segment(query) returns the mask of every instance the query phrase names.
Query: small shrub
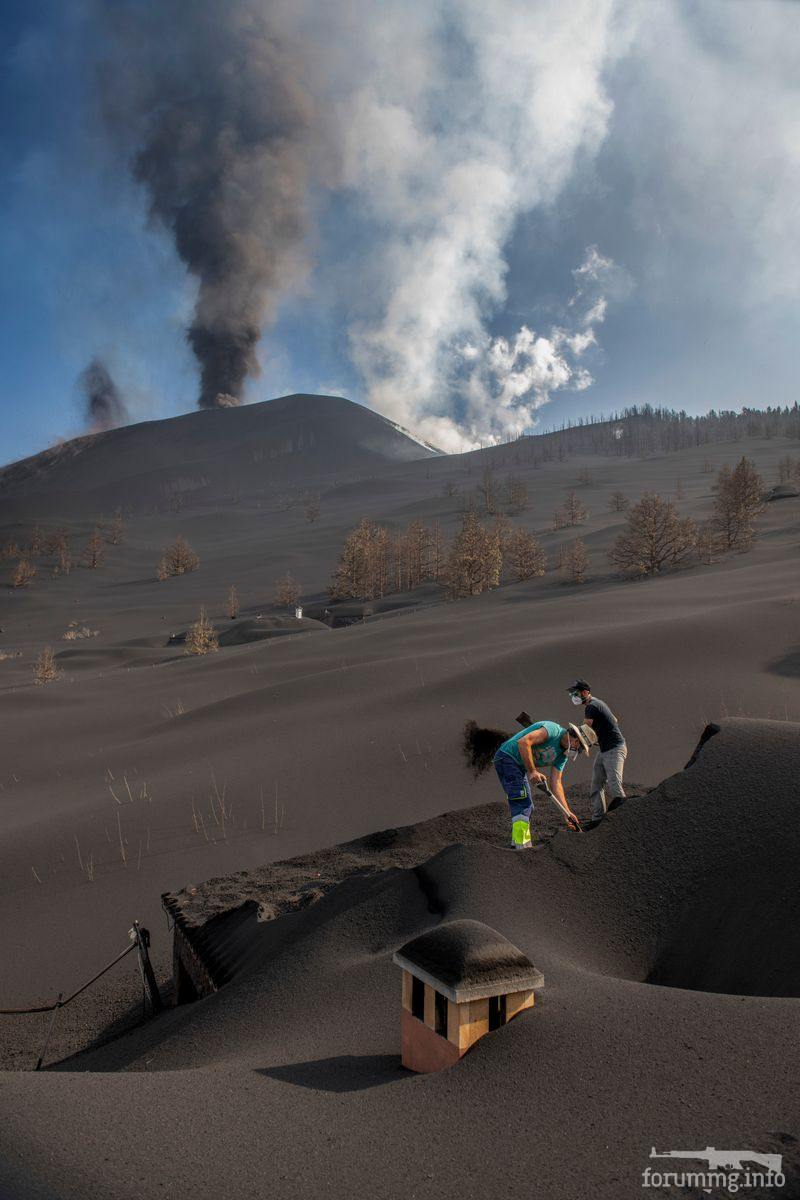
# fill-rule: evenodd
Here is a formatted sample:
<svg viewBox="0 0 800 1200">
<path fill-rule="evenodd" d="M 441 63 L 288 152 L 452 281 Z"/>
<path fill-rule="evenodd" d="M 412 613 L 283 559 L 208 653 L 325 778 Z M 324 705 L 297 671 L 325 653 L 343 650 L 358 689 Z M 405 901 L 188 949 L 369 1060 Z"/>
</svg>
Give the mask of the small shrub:
<svg viewBox="0 0 800 1200">
<path fill-rule="evenodd" d="M 105 550 L 100 528 L 96 526 L 83 552 L 82 559 L 83 565 L 90 569 L 94 569 L 102 563 L 105 557 Z"/>
<path fill-rule="evenodd" d="M 41 652 L 34 666 L 34 682 L 38 685 L 43 685 L 57 680 L 64 674 L 56 666 L 53 649 L 50 647 L 45 647 Z"/>
<path fill-rule="evenodd" d="M 201 608 L 199 618 L 190 628 L 187 634 L 184 653 L 188 655 L 204 655 L 208 653 L 217 651 L 219 647 L 218 637 L 213 625 L 206 615 L 205 609 Z"/>
<path fill-rule="evenodd" d="M 122 543 L 123 539 L 123 521 L 121 512 L 117 512 L 111 524 L 107 526 L 105 535 L 107 543 L 111 545 L 118 545 Z"/>
<path fill-rule="evenodd" d="M 582 539 L 576 539 L 565 548 L 562 563 L 562 569 L 572 583 L 581 584 L 586 581 L 588 569 L 588 557 L 585 545 Z"/>
<path fill-rule="evenodd" d="M 293 607 L 296 605 L 301 593 L 301 589 L 299 584 L 290 573 L 287 573 L 279 579 L 276 585 L 274 595 L 274 600 L 275 604 L 281 607 Z"/>
<path fill-rule="evenodd" d="M 22 558 L 18 563 L 12 576 L 12 587 L 16 588 L 20 588 L 32 586 L 37 573 L 37 566 L 27 558 Z"/>
<path fill-rule="evenodd" d="M 162 581 L 170 577 L 183 575 L 197 569 L 200 563 L 199 557 L 191 548 L 183 537 L 179 536 L 164 552 L 157 566 L 157 579 Z"/>
<path fill-rule="evenodd" d="M 314 492 L 308 492 L 305 497 L 305 515 L 308 522 L 312 523 L 320 516 L 320 499 L 318 493 Z"/>
</svg>

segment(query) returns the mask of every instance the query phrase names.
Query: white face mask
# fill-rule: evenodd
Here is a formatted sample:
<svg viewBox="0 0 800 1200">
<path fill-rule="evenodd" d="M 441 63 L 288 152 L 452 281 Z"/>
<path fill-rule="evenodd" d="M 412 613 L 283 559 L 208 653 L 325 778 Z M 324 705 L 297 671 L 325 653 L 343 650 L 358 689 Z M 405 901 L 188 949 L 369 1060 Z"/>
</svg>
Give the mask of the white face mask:
<svg viewBox="0 0 800 1200">
<path fill-rule="evenodd" d="M 577 706 L 581 706 L 583 702 L 581 696 L 578 694 L 573 694 L 571 697 L 572 703 Z"/>
</svg>

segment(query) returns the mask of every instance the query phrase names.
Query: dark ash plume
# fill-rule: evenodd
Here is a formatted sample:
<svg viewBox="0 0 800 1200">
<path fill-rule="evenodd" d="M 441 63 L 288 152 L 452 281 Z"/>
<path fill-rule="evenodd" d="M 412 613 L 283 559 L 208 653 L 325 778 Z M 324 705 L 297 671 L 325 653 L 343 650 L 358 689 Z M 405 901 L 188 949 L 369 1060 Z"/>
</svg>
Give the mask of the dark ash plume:
<svg viewBox="0 0 800 1200">
<path fill-rule="evenodd" d="M 478 726 L 474 720 L 468 720 L 465 725 L 463 734 L 462 749 L 467 765 L 473 772 L 475 779 L 489 770 L 493 763 L 494 756 L 502 743 L 512 735 L 501 730 Z"/>
<path fill-rule="evenodd" d="M 87 423 L 94 432 L 104 431 L 128 423 L 129 417 L 125 404 L 117 387 L 104 363 L 98 358 L 94 358 L 78 377 L 78 384 L 85 401 L 85 412 Z"/>
<path fill-rule="evenodd" d="M 171 234 L 178 256 L 200 285 L 194 315 L 186 336 L 200 366 L 200 408 L 224 406 L 241 397 L 246 378 L 257 373 L 256 347 L 265 323 L 272 317 L 279 293 L 301 273 L 299 248 L 303 233 L 310 103 L 298 80 L 302 73 L 291 47 L 279 43 L 270 22 L 271 5 L 263 0 L 124 0 L 123 4 L 97 6 L 109 31 L 109 52 L 101 74 L 105 107 L 115 133 L 129 147 L 133 176 L 149 193 L 151 218 Z"/>
</svg>

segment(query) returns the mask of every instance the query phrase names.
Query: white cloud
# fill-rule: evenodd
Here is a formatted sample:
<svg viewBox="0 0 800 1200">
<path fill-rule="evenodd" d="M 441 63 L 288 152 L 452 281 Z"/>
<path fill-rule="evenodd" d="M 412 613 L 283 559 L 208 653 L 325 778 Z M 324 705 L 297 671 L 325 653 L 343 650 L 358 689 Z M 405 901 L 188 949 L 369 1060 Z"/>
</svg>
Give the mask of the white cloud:
<svg viewBox="0 0 800 1200">
<path fill-rule="evenodd" d="M 679 297 L 687 291 L 720 307 L 746 313 L 770 304 L 782 305 L 800 296 L 800 227 L 797 198 L 800 193 L 800 105 L 798 101 L 797 45 L 800 40 L 800 5 L 774 0 L 754 4 L 709 0 L 700 6 L 639 2 L 640 21 L 617 106 L 614 150 L 632 179 L 633 197 L 629 219 L 647 241 L 646 282 L 654 299 Z"/>
</svg>

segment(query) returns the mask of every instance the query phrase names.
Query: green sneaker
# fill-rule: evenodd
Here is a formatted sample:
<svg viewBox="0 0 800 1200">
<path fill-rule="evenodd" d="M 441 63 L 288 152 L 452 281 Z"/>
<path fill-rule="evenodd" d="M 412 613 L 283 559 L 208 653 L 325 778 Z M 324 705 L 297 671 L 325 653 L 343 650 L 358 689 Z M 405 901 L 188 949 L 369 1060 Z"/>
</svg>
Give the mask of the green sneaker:
<svg viewBox="0 0 800 1200">
<path fill-rule="evenodd" d="M 512 847 L 516 850 L 522 850 L 531 849 L 532 845 L 529 820 L 519 819 L 512 822 Z"/>
</svg>

